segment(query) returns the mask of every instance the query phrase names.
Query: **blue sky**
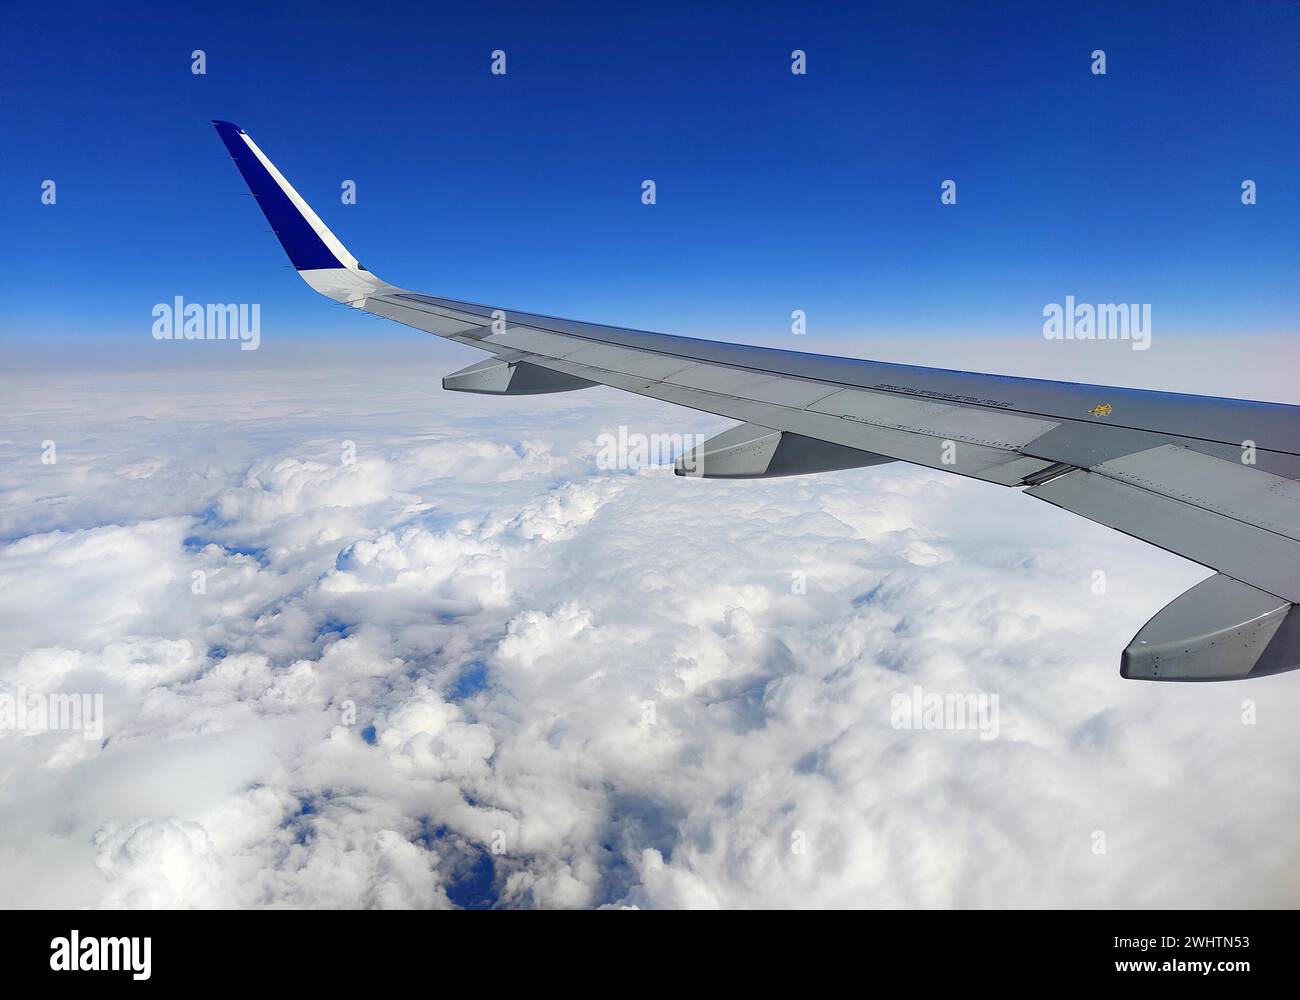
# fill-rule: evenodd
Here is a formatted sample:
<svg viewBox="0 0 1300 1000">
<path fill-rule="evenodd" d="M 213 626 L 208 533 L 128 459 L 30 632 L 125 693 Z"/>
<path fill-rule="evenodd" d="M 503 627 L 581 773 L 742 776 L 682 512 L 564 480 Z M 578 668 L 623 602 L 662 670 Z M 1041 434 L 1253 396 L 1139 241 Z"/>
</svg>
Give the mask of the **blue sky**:
<svg viewBox="0 0 1300 1000">
<path fill-rule="evenodd" d="M 791 309 L 807 310 L 811 335 L 797 347 L 870 356 L 871 336 L 1040 336 L 1043 306 L 1072 294 L 1082 301 L 1150 302 L 1160 335 L 1293 333 L 1300 304 L 1300 14 L 1292 3 L 1198 12 L 1182 4 L 974 4 L 673 6 L 612 11 L 599 4 L 370 5 L 223 6 L 210 14 L 97 5 L 57 12 L 30 6 L 11 11 L 2 42 L 6 277 L 0 336 L 8 351 L 65 340 L 111 347 L 148 339 L 153 304 L 172 300 L 261 302 L 264 340 L 415 336 L 338 310 L 297 281 L 207 121 L 222 117 L 242 124 L 365 265 L 395 284 L 502 306 L 700 336 L 770 343 L 787 337 Z M 958 205 L 940 205 L 940 181 L 957 181 Z M 807 50 L 807 76 L 788 71 L 793 48 Z M 1240 183 L 1258 182 L 1259 205 L 1241 205 Z M 491 51 L 507 51 L 507 76 L 489 73 Z M 357 181 L 357 205 L 339 204 L 342 180 Z M 1092 49 L 1107 51 L 1107 76 L 1090 73 Z M 643 179 L 657 182 L 658 205 L 640 204 Z M 58 204 L 40 204 L 40 183 L 56 180 Z M 207 75 L 190 73 L 191 50 L 206 51 Z"/>
</svg>

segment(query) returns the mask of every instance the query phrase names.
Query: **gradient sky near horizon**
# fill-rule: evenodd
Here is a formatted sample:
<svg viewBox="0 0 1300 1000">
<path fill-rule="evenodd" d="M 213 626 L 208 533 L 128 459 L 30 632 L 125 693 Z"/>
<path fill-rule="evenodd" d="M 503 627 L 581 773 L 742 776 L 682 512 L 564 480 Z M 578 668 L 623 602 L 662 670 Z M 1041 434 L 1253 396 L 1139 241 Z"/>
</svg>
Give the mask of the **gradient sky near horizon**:
<svg viewBox="0 0 1300 1000">
<path fill-rule="evenodd" d="M 871 336 L 1041 336 L 1043 306 L 1051 301 L 1150 302 L 1159 336 L 1289 334 L 1300 308 L 1300 85 L 1300 8 L 1284 3 L 1200 10 L 1181 4 L 710 5 L 612 10 L 601 4 L 370 5 L 222 5 L 220 12 L 154 11 L 127 4 L 13 9 L 2 40 L 6 246 L 0 349 L 11 355 L 65 341 L 114 348 L 147 341 L 154 302 L 261 302 L 264 341 L 410 335 L 394 325 L 361 324 L 298 283 L 207 121 L 224 117 L 243 126 L 364 264 L 394 284 L 501 306 L 692 335 L 767 343 L 787 337 L 791 309 L 807 311 L 810 335 L 791 347 L 869 356 Z M 807 76 L 790 74 L 790 50 L 807 51 Z M 957 181 L 958 205 L 940 205 L 940 183 Z M 1241 205 L 1241 181 L 1258 182 L 1258 205 Z M 41 181 L 56 180 L 58 204 L 41 205 Z M 507 52 L 508 74 L 489 73 L 492 50 Z M 641 182 L 656 180 L 658 204 L 641 205 Z M 357 182 L 357 205 L 339 203 L 344 179 Z M 1106 50 L 1107 75 L 1092 74 L 1090 52 Z M 205 50 L 207 74 L 191 74 L 192 50 Z"/>
</svg>

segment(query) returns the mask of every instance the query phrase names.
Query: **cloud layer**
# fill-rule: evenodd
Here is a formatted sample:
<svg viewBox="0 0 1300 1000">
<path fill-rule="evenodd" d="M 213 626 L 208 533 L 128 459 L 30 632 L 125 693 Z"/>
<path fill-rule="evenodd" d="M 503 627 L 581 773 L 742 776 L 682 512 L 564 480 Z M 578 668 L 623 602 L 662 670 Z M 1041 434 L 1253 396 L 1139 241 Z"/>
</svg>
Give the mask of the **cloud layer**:
<svg viewBox="0 0 1300 1000">
<path fill-rule="evenodd" d="M 308 372 L 48 377 L 7 387 L 14 406 L 0 442 L 0 692 L 103 694 L 103 739 L 72 732 L 0 733 L 0 904 L 77 906 L 1283 906 L 1297 902 L 1300 751 L 1293 732 L 1300 696 L 1295 674 L 1227 685 L 1143 685 L 1118 678 L 1118 652 L 1148 617 L 1207 571 L 1007 490 L 900 464 L 810 478 L 730 483 L 675 478 L 668 469 L 599 471 L 595 438 L 603 429 L 686 434 L 722 430 L 719 420 L 606 390 L 500 401 L 440 392 L 435 371 L 342 368 Z M 998 695 L 999 735 L 892 726 L 891 702 L 915 689 Z M 44 441 L 56 443 L 57 463 L 41 463 Z"/>
</svg>

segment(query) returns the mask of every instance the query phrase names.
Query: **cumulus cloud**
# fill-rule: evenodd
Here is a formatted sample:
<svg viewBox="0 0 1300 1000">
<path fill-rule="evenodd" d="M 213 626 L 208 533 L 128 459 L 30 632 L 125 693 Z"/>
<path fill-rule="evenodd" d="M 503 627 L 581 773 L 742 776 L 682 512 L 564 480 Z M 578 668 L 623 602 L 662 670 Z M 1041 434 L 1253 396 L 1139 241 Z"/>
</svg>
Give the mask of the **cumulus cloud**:
<svg viewBox="0 0 1300 1000">
<path fill-rule="evenodd" d="M 75 386 L 93 405 L 69 411 L 57 380 L 26 397 L 0 466 L 0 694 L 102 694 L 103 736 L 68 730 L 0 734 L 0 904 L 110 907 L 192 906 L 525 907 L 1292 905 L 1300 862 L 1290 840 L 1300 756 L 1290 729 L 1300 698 L 1292 674 L 1233 685 L 1143 685 L 1118 678 L 1117 654 L 1139 625 L 1206 571 L 1010 491 L 899 464 L 816 477 L 735 483 L 678 479 L 668 469 L 598 470 L 595 436 L 619 423 L 647 433 L 713 433 L 726 422 L 610 391 L 493 401 L 438 392 L 430 373 L 356 368 L 330 373 L 255 373 L 237 380 L 121 375 Z M 917 689 L 998 696 L 998 734 L 894 727 L 890 704 Z M 48 439 L 60 447 L 52 466 L 29 443 Z"/>
</svg>

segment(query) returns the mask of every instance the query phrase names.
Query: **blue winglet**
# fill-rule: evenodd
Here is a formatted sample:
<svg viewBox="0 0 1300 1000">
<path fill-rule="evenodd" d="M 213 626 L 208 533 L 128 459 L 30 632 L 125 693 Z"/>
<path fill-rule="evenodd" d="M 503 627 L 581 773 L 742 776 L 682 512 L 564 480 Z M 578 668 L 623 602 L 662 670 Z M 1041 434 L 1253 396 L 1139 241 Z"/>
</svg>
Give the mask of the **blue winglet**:
<svg viewBox="0 0 1300 1000">
<path fill-rule="evenodd" d="M 212 123 L 295 268 L 299 271 L 348 267 L 327 245 L 311 222 L 293 202 L 283 186 L 271 173 L 246 140 L 246 133 L 237 124 L 214 119 Z M 316 218 L 315 223 L 324 229 L 323 224 Z"/>
</svg>

